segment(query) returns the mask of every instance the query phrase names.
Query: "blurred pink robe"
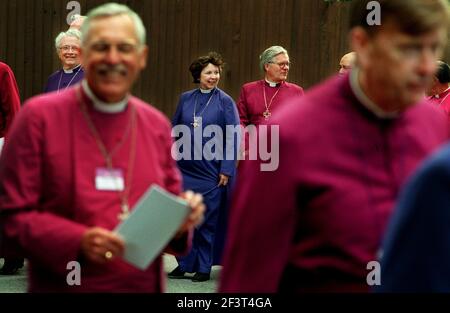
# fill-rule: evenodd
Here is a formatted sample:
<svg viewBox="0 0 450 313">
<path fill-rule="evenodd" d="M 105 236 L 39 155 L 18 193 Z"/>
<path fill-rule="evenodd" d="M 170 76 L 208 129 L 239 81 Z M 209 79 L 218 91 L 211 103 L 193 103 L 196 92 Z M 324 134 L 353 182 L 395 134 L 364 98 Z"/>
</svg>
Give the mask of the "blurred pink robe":
<svg viewBox="0 0 450 313">
<path fill-rule="evenodd" d="M 119 222 L 117 217 L 121 210 L 117 191 L 98 191 L 95 187 L 96 168 L 105 167 L 105 161 L 83 116 L 76 94 L 77 87 L 58 94 L 51 94 L 35 97 L 26 103 L 10 133 L 10 144 L 6 145 L 0 164 L 0 211 L 4 219 L 5 249 L 20 247 L 23 254 L 29 261 L 29 292 L 160 292 L 164 290 L 164 274 L 160 255 L 145 272 L 117 259 L 105 265 L 92 264 L 80 255 L 80 243 L 83 232 L 89 227 L 97 226 L 112 230 Z M 159 111 L 135 97 L 130 97 L 127 108 L 123 112 L 111 114 L 94 110 L 91 102 L 83 92 L 83 99 L 88 103 L 90 115 L 108 151 L 121 139 L 128 123 L 132 104 L 137 110 L 137 143 L 135 164 L 129 200 L 131 208 L 151 184 L 156 183 L 176 195 L 181 191 L 181 177 L 170 152 L 172 141 L 170 134 L 171 129 L 168 119 Z M 130 146 L 129 137 L 113 156 L 113 167 L 122 169 L 126 178 Z M 69 272 L 66 268 L 69 261 L 79 261 L 81 265 L 81 286 L 67 286 L 66 277 Z M 172 253 L 186 251 L 191 234 L 171 244 Z"/>
<path fill-rule="evenodd" d="M 279 168 L 275 171 L 264 172 L 260 170 L 260 161 L 244 161 L 240 164 L 235 196 L 231 207 L 227 242 L 219 292 L 343 292 L 368 291 L 369 287 L 366 282 L 368 262 L 377 260 L 380 244 L 400 189 L 421 161 L 448 138 L 448 127 L 444 114 L 436 110 L 428 103 L 419 103 L 392 119 L 379 119 L 354 96 L 348 75 L 333 78 L 317 86 L 300 99 L 280 110 L 270 122 L 280 128 Z"/>
</svg>

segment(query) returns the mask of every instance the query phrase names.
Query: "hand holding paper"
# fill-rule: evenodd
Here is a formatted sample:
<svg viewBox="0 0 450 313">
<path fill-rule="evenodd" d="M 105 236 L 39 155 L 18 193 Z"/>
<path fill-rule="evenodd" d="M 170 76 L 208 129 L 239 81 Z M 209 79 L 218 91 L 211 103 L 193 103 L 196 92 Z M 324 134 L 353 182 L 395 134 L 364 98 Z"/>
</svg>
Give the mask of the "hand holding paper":
<svg viewBox="0 0 450 313">
<path fill-rule="evenodd" d="M 198 212 L 193 210 L 190 214 L 189 204 L 195 204 L 199 201 L 198 197 L 189 194 L 185 197 L 190 203 L 165 191 L 157 185 L 152 185 L 146 193 L 140 199 L 133 210 L 128 219 L 127 219 L 116 227 L 115 231 L 124 239 L 126 244 L 125 248 L 124 259 L 144 271 L 150 264 L 161 252 L 168 243 L 173 237 L 187 217 L 189 216 L 188 221 L 184 223 L 182 228 L 189 229 L 190 225 L 197 219 Z M 177 233 L 182 234 L 183 230 Z"/>
</svg>

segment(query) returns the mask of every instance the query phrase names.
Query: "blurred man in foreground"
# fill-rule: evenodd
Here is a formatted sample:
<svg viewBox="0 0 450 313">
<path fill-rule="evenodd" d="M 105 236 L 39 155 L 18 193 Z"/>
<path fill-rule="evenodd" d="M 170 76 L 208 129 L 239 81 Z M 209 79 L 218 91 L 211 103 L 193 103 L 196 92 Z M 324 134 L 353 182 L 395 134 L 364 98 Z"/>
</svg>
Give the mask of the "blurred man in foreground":
<svg viewBox="0 0 450 313">
<path fill-rule="evenodd" d="M 176 195 L 181 193 L 180 174 L 171 155 L 171 126 L 167 118 L 153 107 L 131 95 L 130 91 L 140 72 L 146 65 L 148 48 L 145 43 L 146 34 L 144 25 L 138 15 L 126 6 L 112 3 L 103 5 L 91 11 L 83 25 L 83 40 L 80 52 L 86 72 L 82 84 L 58 94 L 54 93 L 36 97 L 28 101 L 11 130 L 10 144 L 6 145 L 0 164 L 0 215 L 6 249 L 18 249 L 30 260 L 29 292 L 162 292 L 164 287 L 162 259 L 160 254 L 144 272 L 122 260 L 126 242 L 112 231 L 120 221 L 126 219 L 131 209 L 151 184 L 157 184 Z M 185 196 L 192 210 L 165 251 L 175 254 L 187 252 L 194 226 L 202 221 L 204 208 L 201 196 L 186 191 Z M 68 268 L 72 261 L 79 261 L 81 272 L 80 284 L 70 285 L 67 281 Z"/>
<path fill-rule="evenodd" d="M 243 161 L 236 188 L 237 192 L 232 205 L 228 239 L 219 291 L 226 292 L 363 292 L 370 290 L 366 280 L 368 263 L 376 259 L 385 228 L 396 201 L 399 189 L 424 158 L 447 139 L 448 130 L 445 116 L 422 98 L 434 74 L 437 60 L 441 55 L 446 43 L 449 18 L 447 3 L 443 0 L 379 0 L 381 8 L 381 25 L 367 25 L 367 0 L 353 0 L 352 4 L 350 37 L 352 49 L 356 54 L 358 66 L 342 77 L 335 77 L 313 88 L 293 105 L 287 106 L 274 115 L 269 125 L 275 129 L 279 124 L 279 168 L 274 171 L 260 171 L 260 161 Z M 270 132 L 265 139 L 272 138 Z"/>
</svg>

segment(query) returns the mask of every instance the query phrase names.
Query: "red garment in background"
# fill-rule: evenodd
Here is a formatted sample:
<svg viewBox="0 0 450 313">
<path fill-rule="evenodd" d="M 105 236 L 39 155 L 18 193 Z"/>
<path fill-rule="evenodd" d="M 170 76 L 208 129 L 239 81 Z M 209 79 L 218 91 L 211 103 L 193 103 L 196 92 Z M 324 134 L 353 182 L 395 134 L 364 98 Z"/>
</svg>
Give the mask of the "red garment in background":
<svg viewBox="0 0 450 313">
<path fill-rule="evenodd" d="M 8 131 L 15 116 L 20 108 L 20 99 L 18 87 L 15 78 L 14 74 L 11 69 L 7 64 L 0 62 L 0 137 L 5 137 Z"/>
</svg>

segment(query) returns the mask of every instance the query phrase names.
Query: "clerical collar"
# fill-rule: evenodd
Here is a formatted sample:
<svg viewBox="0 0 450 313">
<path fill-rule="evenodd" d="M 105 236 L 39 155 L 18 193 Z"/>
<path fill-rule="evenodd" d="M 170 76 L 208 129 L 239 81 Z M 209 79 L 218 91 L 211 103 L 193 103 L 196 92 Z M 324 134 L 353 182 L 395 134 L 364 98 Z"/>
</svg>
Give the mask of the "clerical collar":
<svg viewBox="0 0 450 313">
<path fill-rule="evenodd" d="M 77 71 L 80 67 L 81 69 L 81 64 L 78 65 L 71 69 L 63 69 L 63 70 L 66 74 L 70 74 L 74 72 L 75 71 Z"/>
<path fill-rule="evenodd" d="M 398 117 L 399 113 L 397 112 L 388 112 L 379 107 L 378 105 L 368 98 L 366 94 L 363 91 L 361 87 L 358 79 L 359 75 L 359 69 L 356 67 L 350 71 L 350 85 L 352 90 L 356 97 L 365 107 L 379 118 L 384 119 L 392 119 Z"/>
<path fill-rule="evenodd" d="M 84 79 L 81 84 L 83 89 L 87 95 L 93 103 L 94 108 L 98 111 L 105 113 L 112 113 L 110 114 L 123 112 L 126 108 L 129 98 L 128 94 L 123 100 L 115 103 L 110 103 L 104 102 L 98 99 L 92 91 L 89 86 L 86 80 Z"/>
<path fill-rule="evenodd" d="M 446 96 L 446 94 L 450 89 L 450 87 L 448 88 L 443 92 L 439 94 L 435 95 L 433 96 L 438 99 L 442 97 Z"/>
<path fill-rule="evenodd" d="M 272 82 L 270 81 L 266 78 L 265 77 L 265 81 L 270 87 L 274 88 L 281 84 L 281 82 L 279 83 Z"/>
<path fill-rule="evenodd" d="M 212 92 L 215 88 L 209 89 L 205 89 L 199 88 L 200 92 L 203 94 L 208 94 Z"/>
</svg>

